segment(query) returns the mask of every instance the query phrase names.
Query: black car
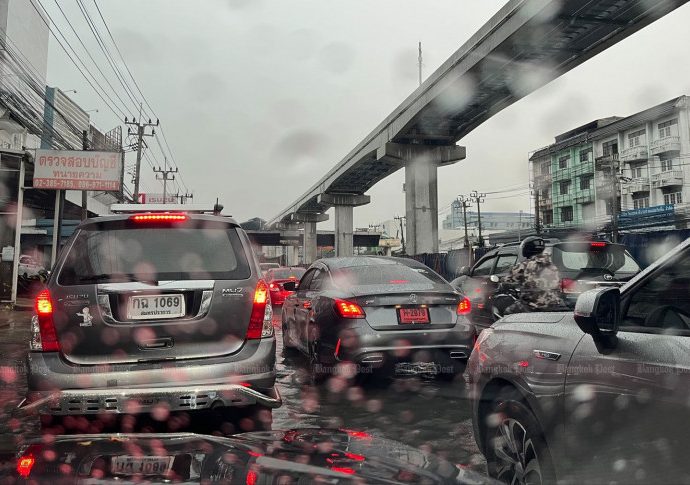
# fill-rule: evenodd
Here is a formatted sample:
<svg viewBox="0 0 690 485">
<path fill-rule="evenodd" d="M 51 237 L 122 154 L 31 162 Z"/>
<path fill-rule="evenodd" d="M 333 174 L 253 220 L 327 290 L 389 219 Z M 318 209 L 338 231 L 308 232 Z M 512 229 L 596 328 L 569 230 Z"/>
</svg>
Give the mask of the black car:
<svg viewBox="0 0 690 485">
<path fill-rule="evenodd" d="M 685 461 L 690 439 L 687 415 L 690 409 L 690 244 L 689 239 L 620 288 L 600 288 L 588 291 L 579 297 L 574 312 L 510 314 L 482 332 L 468 362 L 467 375 L 472 403 L 475 438 L 486 458 L 491 475 L 511 483 L 690 483 L 690 469 Z"/>
<path fill-rule="evenodd" d="M 297 349 L 310 357 L 313 370 L 323 369 L 327 372 L 340 362 L 353 362 L 362 374 L 374 368 L 384 372 L 397 370 L 405 373 L 430 372 L 450 376 L 462 371 L 472 346 L 475 329 L 465 316 L 470 310 L 468 300 L 461 297 L 443 278 L 421 263 L 411 259 L 361 256 L 357 257 L 323 259 L 312 264 L 297 286 L 296 291 L 285 300 L 282 316 L 284 349 Z M 294 289 L 295 283 L 285 283 L 285 289 Z"/>
<path fill-rule="evenodd" d="M 564 300 L 570 307 L 574 307 L 577 297 L 586 290 L 601 286 L 620 286 L 640 272 L 640 267 L 623 245 L 611 243 L 607 241 L 564 241 L 534 237 L 528 237 L 520 243 L 506 244 L 488 252 L 470 268 L 466 266 L 460 269 L 461 275 L 450 283 L 470 299 L 472 306 L 471 319 L 480 329 L 490 326 L 498 317 L 493 305 L 493 298 L 499 289 L 501 278 L 508 275 L 513 267 L 533 255 L 542 252 L 549 255 L 559 272 L 561 293 Z"/>
<path fill-rule="evenodd" d="M 275 385 L 275 342 L 269 286 L 263 281 L 248 236 L 231 217 L 189 212 L 137 212 L 136 206 L 122 209 L 122 213 L 83 221 L 61 252 L 47 285 L 36 298 L 27 363 L 28 393 L 20 408 L 48 415 L 70 415 L 149 412 L 164 407 L 169 411 L 257 405 L 274 409 L 282 403 Z"/>
</svg>

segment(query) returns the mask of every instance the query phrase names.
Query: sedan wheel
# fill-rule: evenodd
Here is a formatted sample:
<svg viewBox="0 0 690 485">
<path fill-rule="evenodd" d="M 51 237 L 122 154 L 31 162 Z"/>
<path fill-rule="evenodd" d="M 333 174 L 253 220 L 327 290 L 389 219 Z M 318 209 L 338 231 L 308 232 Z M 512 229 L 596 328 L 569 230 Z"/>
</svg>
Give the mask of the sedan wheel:
<svg viewBox="0 0 690 485">
<path fill-rule="evenodd" d="M 518 396 L 510 395 L 495 401 L 492 412 L 498 423 L 496 427 L 487 430 L 487 437 L 486 452 L 489 471 L 491 476 L 505 483 L 520 485 L 539 485 L 555 483 L 555 474 L 553 469 L 549 452 L 535 417 L 531 411 Z"/>
</svg>

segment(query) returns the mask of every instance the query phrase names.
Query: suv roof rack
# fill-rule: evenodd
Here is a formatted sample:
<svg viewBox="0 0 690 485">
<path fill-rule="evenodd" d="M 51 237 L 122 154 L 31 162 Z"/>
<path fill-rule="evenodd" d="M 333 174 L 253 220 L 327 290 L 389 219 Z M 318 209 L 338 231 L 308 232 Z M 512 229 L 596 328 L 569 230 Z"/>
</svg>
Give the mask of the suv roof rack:
<svg viewBox="0 0 690 485">
<path fill-rule="evenodd" d="M 129 213 L 152 212 L 160 213 L 169 212 L 178 212 L 221 215 L 222 207 L 217 205 L 211 207 L 201 204 L 114 204 L 110 206 L 111 213 Z"/>
</svg>

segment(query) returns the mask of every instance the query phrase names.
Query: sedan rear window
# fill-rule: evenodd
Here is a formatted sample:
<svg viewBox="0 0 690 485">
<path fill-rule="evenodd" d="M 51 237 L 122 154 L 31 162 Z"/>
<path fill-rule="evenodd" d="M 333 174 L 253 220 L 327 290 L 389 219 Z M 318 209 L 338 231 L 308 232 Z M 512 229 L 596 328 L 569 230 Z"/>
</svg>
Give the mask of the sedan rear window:
<svg viewBox="0 0 690 485">
<path fill-rule="evenodd" d="M 565 244 L 553 246 L 553 260 L 556 265 L 565 269 L 579 271 L 601 269 L 605 269 L 615 274 L 625 273 L 626 274 L 634 274 L 640 271 L 640 267 L 626 250 L 621 245 L 610 245 L 593 247 L 590 243 L 580 244 Z"/>
<path fill-rule="evenodd" d="M 402 264 L 373 264 L 371 265 L 356 266 L 341 268 L 334 272 L 333 277 L 336 284 L 341 287 L 358 286 L 393 285 L 424 284 L 447 284 L 441 277 L 428 268 L 422 266 L 418 267 L 409 266 Z"/>
<path fill-rule="evenodd" d="M 210 279 L 247 279 L 251 274 L 237 230 L 224 224 L 213 224 L 205 223 L 203 227 L 132 227 L 125 224 L 109 226 L 100 225 L 80 230 L 76 237 L 58 277 L 58 283 L 62 285 L 74 285 L 104 282 L 131 281 Z"/>
</svg>

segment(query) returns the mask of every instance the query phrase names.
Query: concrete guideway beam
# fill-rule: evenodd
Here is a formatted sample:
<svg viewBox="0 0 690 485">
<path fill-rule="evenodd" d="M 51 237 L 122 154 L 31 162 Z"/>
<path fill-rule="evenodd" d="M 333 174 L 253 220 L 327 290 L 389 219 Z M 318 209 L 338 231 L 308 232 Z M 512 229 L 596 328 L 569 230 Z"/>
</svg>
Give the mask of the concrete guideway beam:
<svg viewBox="0 0 690 485">
<path fill-rule="evenodd" d="M 358 194 L 328 193 L 318 194 L 317 201 L 320 204 L 334 206 L 335 216 L 335 251 L 336 257 L 342 257 L 351 256 L 354 254 L 353 233 L 353 207 L 364 205 L 370 203 L 370 196 Z"/>
<path fill-rule="evenodd" d="M 377 151 L 377 157 L 397 160 L 405 164 L 406 230 L 407 250 L 408 254 L 415 255 L 425 253 L 437 253 L 439 248 L 438 241 L 438 201 L 437 170 L 439 165 L 446 165 L 454 163 L 465 158 L 466 154 L 466 148 L 454 145 L 434 146 L 408 144 L 388 143 Z"/>
</svg>

